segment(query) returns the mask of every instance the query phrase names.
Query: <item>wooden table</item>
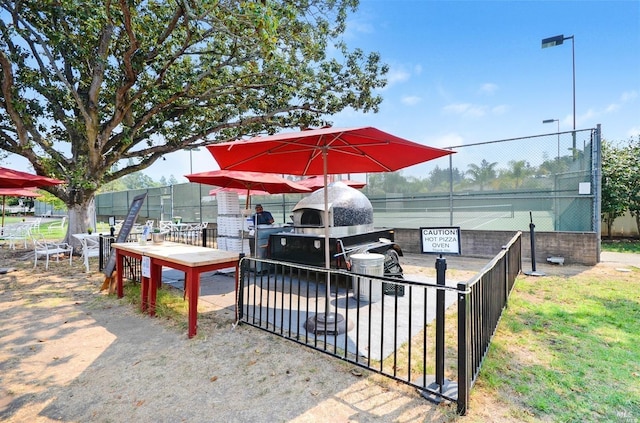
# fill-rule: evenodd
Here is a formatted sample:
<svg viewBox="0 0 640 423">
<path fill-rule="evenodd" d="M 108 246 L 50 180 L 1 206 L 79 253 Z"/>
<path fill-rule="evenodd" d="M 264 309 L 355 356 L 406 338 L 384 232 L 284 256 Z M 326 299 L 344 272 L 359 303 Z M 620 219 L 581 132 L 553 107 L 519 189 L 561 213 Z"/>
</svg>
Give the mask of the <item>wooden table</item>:
<svg viewBox="0 0 640 423">
<path fill-rule="evenodd" d="M 157 292 L 157 288 L 161 285 L 162 267 L 165 266 L 185 272 L 185 293 L 188 298 L 188 337 L 192 338 L 197 332 L 197 307 L 201 273 L 232 267 L 236 267 L 235 283 L 237 292 L 239 275 L 238 268 L 240 257 L 239 253 L 166 241 L 159 244 L 149 243 L 142 245 L 136 242 L 124 243 L 114 243 L 110 246 L 116 250 L 117 286 L 118 299 L 123 297 L 123 282 L 122 273 L 124 257 L 130 257 L 142 260 L 142 257 L 150 257 L 150 272 L 149 277 L 141 276 L 141 310 L 154 317 Z"/>
</svg>

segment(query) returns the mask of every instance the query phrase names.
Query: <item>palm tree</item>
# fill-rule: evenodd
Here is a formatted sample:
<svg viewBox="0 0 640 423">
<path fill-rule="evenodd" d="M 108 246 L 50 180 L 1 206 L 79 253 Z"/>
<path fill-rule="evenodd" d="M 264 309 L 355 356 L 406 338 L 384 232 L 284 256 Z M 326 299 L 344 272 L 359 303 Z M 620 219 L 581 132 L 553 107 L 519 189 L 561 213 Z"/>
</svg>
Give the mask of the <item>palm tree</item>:
<svg viewBox="0 0 640 423">
<path fill-rule="evenodd" d="M 475 164 L 468 164 L 469 170 L 465 173 L 470 176 L 472 181 L 480 186 L 480 191 L 483 191 L 484 186 L 490 181 L 496 178 L 496 172 L 494 168 L 497 164 L 497 162 L 490 163 L 485 159 L 483 159 L 479 166 Z"/>
<path fill-rule="evenodd" d="M 513 160 L 508 162 L 510 168 L 504 172 L 505 176 L 514 179 L 515 189 L 519 188 L 525 178 L 533 174 L 533 170 L 528 162 L 524 160 L 517 161 Z"/>
</svg>

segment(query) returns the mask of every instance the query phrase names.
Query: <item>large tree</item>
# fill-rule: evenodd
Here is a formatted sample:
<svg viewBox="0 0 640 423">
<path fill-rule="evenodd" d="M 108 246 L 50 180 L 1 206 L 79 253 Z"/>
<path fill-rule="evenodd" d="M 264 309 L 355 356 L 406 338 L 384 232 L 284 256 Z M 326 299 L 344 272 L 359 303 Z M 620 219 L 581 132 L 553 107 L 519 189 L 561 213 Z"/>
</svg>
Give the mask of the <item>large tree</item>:
<svg viewBox="0 0 640 423">
<path fill-rule="evenodd" d="M 301 128 L 328 124 L 328 116 L 347 108 L 376 113 L 381 99 L 374 91 L 387 83 L 382 79 L 387 70 L 377 54 L 347 49 L 340 37 L 344 31 L 347 13 L 356 8 L 358 0 L 85 0 L 28 0 L 20 1 L 0 0 L 0 149 L 26 157 L 38 174 L 64 179 L 68 184 L 46 189 L 64 201 L 69 209 L 69 232 L 83 232 L 90 222 L 87 213 L 99 186 L 145 168 L 168 153 L 261 133 L 273 133 L 283 128 Z"/>
</svg>

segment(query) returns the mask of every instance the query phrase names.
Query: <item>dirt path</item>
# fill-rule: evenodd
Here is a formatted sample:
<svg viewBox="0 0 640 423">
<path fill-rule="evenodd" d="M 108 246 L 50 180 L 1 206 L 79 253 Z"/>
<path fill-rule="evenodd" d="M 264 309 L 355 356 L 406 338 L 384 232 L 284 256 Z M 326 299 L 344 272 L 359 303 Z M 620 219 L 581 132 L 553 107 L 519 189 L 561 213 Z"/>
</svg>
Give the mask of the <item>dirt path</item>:
<svg viewBox="0 0 640 423">
<path fill-rule="evenodd" d="M 2 249 L 0 253 L 1 264 L 15 267 L 16 271 L 0 276 L 0 421 L 15 422 L 122 422 L 127 421 L 150 422 L 323 422 L 444 422 L 454 420 L 453 406 L 436 406 L 426 401 L 412 389 L 280 338 L 247 326 L 233 327 L 232 312 L 204 310 L 199 316 L 198 337 L 189 340 L 180 324 L 139 315 L 130 304 L 98 291 L 103 279 L 102 273 L 85 274 L 81 261 L 76 257 L 71 268 L 65 263 L 53 263 L 48 271 L 32 268 L 32 263 Z M 481 268 L 486 260 L 450 259 L 449 275 L 464 281 Z M 403 265 L 413 273 L 435 274 L 433 257 L 409 256 L 403 258 Z M 464 421 L 481 421 L 492 414 L 492 400 L 476 400 L 476 412 Z M 581 271 L 567 266 L 562 270 Z"/>
</svg>

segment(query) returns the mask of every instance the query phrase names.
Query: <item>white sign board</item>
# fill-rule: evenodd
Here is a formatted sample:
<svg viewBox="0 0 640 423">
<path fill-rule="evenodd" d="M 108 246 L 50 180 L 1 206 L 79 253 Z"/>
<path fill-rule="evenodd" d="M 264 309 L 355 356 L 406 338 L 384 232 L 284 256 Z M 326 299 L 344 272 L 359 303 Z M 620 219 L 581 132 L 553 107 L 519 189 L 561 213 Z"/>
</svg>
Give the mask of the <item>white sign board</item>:
<svg viewBox="0 0 640 423">
<path fill-rule="evenodd" d="M 142 277 L 150 278 L 151 276 L 151 261 L 150 257 L 146 256 L 142 256 L 141 261 L 141 273 Z"/>
<path fill-rule="evenodd" d="M 591 194 L 591 183 L 589 182 L 580 182 L 579 185 L 579 194 L 582 195 L 587 195 Z"/>
<path fill-rule="evenodd" d="M 457 255 L 461 254 L 460 241 L 461 240 L 459 227 L 426 227 L 420 228 L 421 234 L 421 249 L 422 253 L 433 254 L 453 254 Z"/>
</svg>

